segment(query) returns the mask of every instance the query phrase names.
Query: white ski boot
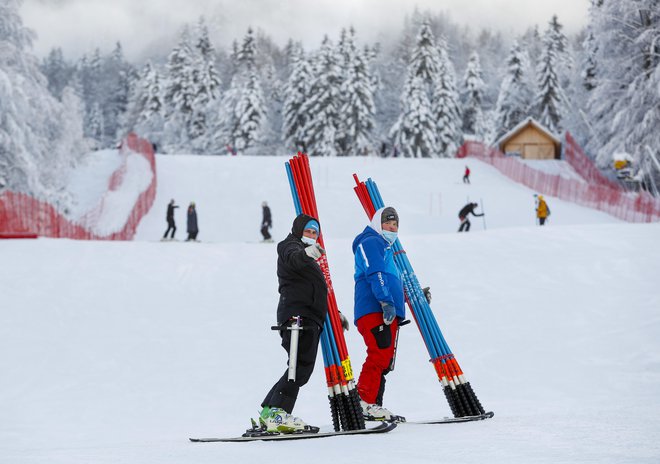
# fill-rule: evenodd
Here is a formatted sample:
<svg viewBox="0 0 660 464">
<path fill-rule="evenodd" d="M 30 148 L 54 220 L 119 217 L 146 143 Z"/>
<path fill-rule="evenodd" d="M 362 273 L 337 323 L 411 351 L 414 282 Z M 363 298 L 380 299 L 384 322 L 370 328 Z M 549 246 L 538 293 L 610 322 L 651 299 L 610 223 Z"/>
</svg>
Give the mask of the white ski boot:
<svg viewBox="0 0 660 464">
<path fill-rule="evenodd" d="M 360 399 L 364 419 L 368 421 L 377 421 L 400 422 L 405 422 L 405 417 L 392 414 L 388 409 L 376 404 L 370 404 Z"/>
<path fill-rule="evenodd" d="M 315 428 L 318 432 L 318 428 L 309 426 L 303 421 L 301 419 L 290 414 L 281 408 L 273 407 L 269 408 L 264 408 L 260 414 L 259 420 L 262 426 L 265 426 L 267 432 L 293 433 L 308 432 L 312 432 Z"/>
</svg>

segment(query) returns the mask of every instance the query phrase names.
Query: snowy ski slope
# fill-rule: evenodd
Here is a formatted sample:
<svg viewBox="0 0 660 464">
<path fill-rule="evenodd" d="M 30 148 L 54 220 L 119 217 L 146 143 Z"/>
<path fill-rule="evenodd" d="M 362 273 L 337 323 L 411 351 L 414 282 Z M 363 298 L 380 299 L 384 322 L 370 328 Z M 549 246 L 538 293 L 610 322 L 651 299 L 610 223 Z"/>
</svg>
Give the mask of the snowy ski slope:
<svg viewBox="0 0 660 464">
<path fill-rule="evenodd" d="M 239 435 L 257 413 L 260 401 L 284 368 L 285 358 L 276 334 L 271 331 L 277 299 L 275 244 L 259 244 L 260 201 L 268 200 L 273 210 L 275 239 L 284 238 L 294 214 L 281 158 L 219 158 L 159 155 L 157 201 L 132 242 L 90 242 L 50 239 L 0 241 L 0 464 L 233 463 L 261 464 L 266 460 L 314 461 L 318 464 L 388 461 L 414 463 L 656 463 L 660 461 L 660 298 L 655 277 L 660 269 L 660 224 L 626 224 L 604 214 L 548 197 L 552 215 L 548 228 L 534 227 L 532 191 L 510 182 L 488 166 L 469 160 L 473 185 L 462 185 L 463 160 L 312 159 L 317 197 L 339 309 L 352 315 L 353 268 L 350 246 L 354 236 L 367 221 L 352 190 L 352 173 L 375 179 L 385 200 L 398 208 L 401 218 L 400 238 L 421 281 L 432 288 L 434 311 L 446 338 L 484 406 L 497 414 L 489 421 L 451 425 L 403 425 L 386 435 L 280 443 L 190 444 L 188 436 Z M 402 329 L 396 370 L 387 377 L 386 406 L 410 419 L 433 419 L 450 413 L 415 325 Z M 315 373 L 301 393 L 295 412 L 307 421 L 325 428 L 331 426 L 320 355 Z M 172 197 L 179 201 L 177 238 L 185 237 L 184 211 L 189 201 L 197 202 L 202 243 L 157 242 L 165 228 L 165 205 Z M 457 234 L 457 212 L 469 197 L 485 203 L 487 231 L 480 217 L 473 220 L 473 233 Z M 356 373 L 365 358 L 361 340 L 354 327 L 346 337 Z"/>
</svg>

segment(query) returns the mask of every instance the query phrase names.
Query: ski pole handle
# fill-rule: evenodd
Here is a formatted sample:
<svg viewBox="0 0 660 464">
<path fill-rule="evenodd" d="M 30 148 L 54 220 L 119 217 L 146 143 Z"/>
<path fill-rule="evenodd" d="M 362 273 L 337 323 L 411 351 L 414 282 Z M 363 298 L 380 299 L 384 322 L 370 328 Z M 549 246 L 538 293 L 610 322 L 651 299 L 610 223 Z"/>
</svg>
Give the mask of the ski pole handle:
<svg viewBox="0 0 660 464">
<path fill-rule="evenodd" d="M 297 358 L 299 337 L 299 333 L 303 328 L 300 322 L 301 318 L 297 316 L 293 318 L 292 317 L 293 323 L 286 329 L 291 331 L 291 335 L 289 355 L 288 381 L 292 381 L 295 382 L 296 378 Z"/>
</svg>

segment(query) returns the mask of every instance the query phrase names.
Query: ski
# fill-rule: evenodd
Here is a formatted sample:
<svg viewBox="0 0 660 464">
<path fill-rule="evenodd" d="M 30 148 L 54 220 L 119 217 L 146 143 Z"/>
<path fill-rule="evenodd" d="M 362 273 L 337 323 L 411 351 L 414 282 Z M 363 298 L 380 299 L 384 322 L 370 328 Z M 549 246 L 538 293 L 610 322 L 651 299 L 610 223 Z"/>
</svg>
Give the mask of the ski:
<svg viewBox="0 0 660 464">
<path fill-rule="evenodd" d="M 439 419 L 426 420 L 412 421 L 402 420 L 404 421 L 396 421 L 397 423 L 406 424 L 426 424 L 430 425 L 435 424 L 444 424 L 459 423 L 484 420 L 490 418 L 494 417 L 494 412 L 490 411 L 483 414 L 459 417 L 449 418 L 451 417 L 446 417 Z M 369 419 L 365 420 L 373 421 Z"/>
<path fill-rule="evenodd" d="M 261 441 L 292 440 L 302 439 L 321 438 L 349 435 L 357 435 L 381 433 L 386 433 L 396 428 L 397 424 L 393 422 L 383 422 L 375 427 L 371 428 L 352 430 L 314 433 L 308 432 L 286 433 L 274 433 L 265 435 L 241 437 L 215 438 L 190 438 L 190 441 L 198 443 L 203 442 L 238 442 Z"/>
</svg>

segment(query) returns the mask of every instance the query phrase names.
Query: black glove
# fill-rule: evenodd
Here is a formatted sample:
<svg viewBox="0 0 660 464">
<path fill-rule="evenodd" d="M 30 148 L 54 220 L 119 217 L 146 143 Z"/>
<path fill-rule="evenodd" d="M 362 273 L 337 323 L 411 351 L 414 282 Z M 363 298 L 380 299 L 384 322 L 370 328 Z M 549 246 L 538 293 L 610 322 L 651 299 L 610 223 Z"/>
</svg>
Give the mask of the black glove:
<svg viewBox="0 0 660 464">
<path fill-rule="evenodd" d="M 341 323 L 342 326 L 344 331 L 349 331 L 350 326 L 349 323 L 348 319 L 339 311 L 339 315 Z"/>
<path fill-rule="evenodd" d="M 432 296 L 430 291 L 430 287 L 426 287 L 422 289 L 423 292 L 428 304 L 431 304 Z"/>
</svg>

